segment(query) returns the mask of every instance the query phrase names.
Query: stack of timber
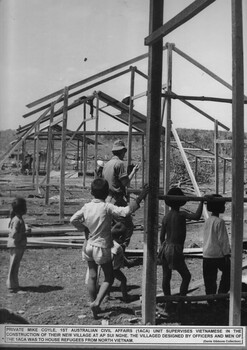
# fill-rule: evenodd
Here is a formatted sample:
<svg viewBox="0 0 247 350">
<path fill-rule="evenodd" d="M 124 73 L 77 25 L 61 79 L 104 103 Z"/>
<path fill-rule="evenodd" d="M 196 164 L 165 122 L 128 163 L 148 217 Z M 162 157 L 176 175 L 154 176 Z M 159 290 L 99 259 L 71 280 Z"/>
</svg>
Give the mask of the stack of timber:
<svg viewBox="0 0 247 350">
<path fill-rule="evenodd" d="M 59 225 L 50 226 L 52 225 L 37 227 L 33 226 L 31 227 L 27 226 L 27 232 L 28 230 L 27 239 L 27 248 L 64 248 L 70 247 L 81 248 L 83 244 L 85 237 L 82 232 L 78 232 L 76 228 L 71 225 L 67 224 Z M 9 218 L 5 219 L 0 219 L 0 248 L 6 248 L 8 235 L 8 230 Z"/>
</svg>

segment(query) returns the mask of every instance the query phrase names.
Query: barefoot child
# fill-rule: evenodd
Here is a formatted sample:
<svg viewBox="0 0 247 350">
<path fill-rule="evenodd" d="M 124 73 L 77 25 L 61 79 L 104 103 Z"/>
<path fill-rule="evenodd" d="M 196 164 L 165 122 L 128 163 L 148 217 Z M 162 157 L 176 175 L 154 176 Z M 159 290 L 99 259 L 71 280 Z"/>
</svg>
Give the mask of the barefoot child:
<svg viewBox="0 0 247 350">
<path fill-rule="evenodd" d="M 20 264 L 22 258 L 27 245 L 26 228 L 25 223 L 23 219 L 23 215 L 27 213 L 26 199 L 19 197 L 12 202 L 12 210 L 10 214 L 9 233 L 7 244 L 7 248 L 9 248 L 10 258 L 10 262 L 8 274 L 6 284 L 8 289 L 10 293 L 21 293 L 19 283 L 18 276 Z"/>
<path fill-rule="evenodd" d="M 125 257 L 123 247 L 122 249 L 121 244 L 125 241 L 125 237 L 127 230 L 124 224 L 120 222 L 118 222 L 113 226 L 111 231 L 113 240 L 113 246 L 111 250 L 112 254 L 113 268 L 114 274 L 114 278 L 121 282 L 120 286 L 123 298 L 123 301 L 126 302 L 129 300 L 129 296 L 127 290 L 127 280 L 124 274 L 120 269 L 124 267 L 124 261 Z"/>
<path fill-rule="evenodd" d="M 105 202 L 109 192 L 109 186 L 107 181 L 102 178 L 96 178 L 91 185 L 91 194 L 95 197 L 92 201 L 86 204 L 70 218 L 70 222 L 77 228 L 82 231 L 86 227 L 90 233 L 86 244 L 83 249 L 84 258 L 88 263 L 89 274 L 88 283 L 88 289 L 91 301 L 90 306 L 94 316 L 96 319 L 101 302 L 106 295 L 113 282 L 114 277 L 111 253 L 111 249 L 113 246 L 111 231 L 112 218 L 125 217 L 129 216 L 139 208 L 139 203 L 146 197 L 148 190 L 147 186 L 144 188 L 134 202 L 125 207 L 118 207 L 110 203 Z M 97 294 L 97 272 L 98 266 L 99 264 L 104 274 L 104 281 L 101 285 Z"/>
<path fill-rule="evenodd" d="M 180 295 L 186 295 L 188 290 L 189 282 L 190 284 L 191 275 L 185 262 L 183 252 L 184 244 L 186 236 L 186 219 L 199 220 L 202 214 L 203 202 L 200 202 L 196 213 L 190 213 L 180 209 L 181 206 L 185 205 L 186 201 L 182 199 L 180 200 L 166 199 L 165 203 L 172 208 L 163 218 L 160 236 L 160 240 L 161 246 L 159 254 L 159 258 L 162 264 L 163 274 L 162 288 L 165 296 L 171 295 L 170 283 L 172 275 L 172 270 L 177 270 L 182 277 L 182 281 L 180 289 Z M 184 194 L 182 190 L 174 187 L 168 191 L 167 195 L 183 196 Z M 169 310 L 171 303 L 167 303 L 166 305 Z"/>
</svg>

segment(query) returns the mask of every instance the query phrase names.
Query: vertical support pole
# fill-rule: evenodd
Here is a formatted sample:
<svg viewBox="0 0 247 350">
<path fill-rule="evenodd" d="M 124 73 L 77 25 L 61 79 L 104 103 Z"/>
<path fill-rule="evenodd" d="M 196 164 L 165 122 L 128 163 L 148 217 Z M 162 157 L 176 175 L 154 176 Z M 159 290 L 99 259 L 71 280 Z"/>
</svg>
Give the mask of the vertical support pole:
<svg viewBox="0 0 247 350">
<path fill-rule="evenodd" d="M 35 178 L 36 188 L 36 192 L 39 193 L 39 168 L 40 162 L 39 151 L 40 147 L 39 140 L 39 134 L 40 124 L 38 124 L 35 129 L 36 130 L 35 134 L 36 140 L 36 155 L 35 172 Z"/>
<path fill-rule="evenodd" d="M 215 193 L 218 194 L 219 192 L 219 152 L 218 135 L 218 122 L 219 121 L 215 120 L 214 127 L 214 144 L 215 162 Z"/>
<path fill-rule="evenodd" d="M 99 97 L 97 93 L 96 98 L 96 112 L 95 129 L 95 153 L 94 170 L 95 170 L 94 175 L 96 174 L 97 165 L 98 151 L 98 137 L 99 121 Z"/>
<path fill-rule="evenodd" d="M 243 40 L 242 17 L 242 0 L 232 0 L 232 88 L 232 162 L 232 230 L 231 234 L 232 238 L 231 243 L 231 279 L 230 298 L 229 321 L 229 326 L 237 326 L 241 325 L 241 294 L 242 272 L 242 259 L 243 239 L 243 227 L 244 183 L 244 107 L 243 76 Z"/>
<path fill-rule="evenodd" d="M 33 157 L 32 172 L 32 182 L 34 186 L 35 182 L 35 178 L 36 164 L 37 159 L 36 158 L 36 154 L 37 142 L 36 135 L 34 134 L 33 153 Z"/>
<path fill-rule="evenodd" d="M 142 292 L 142 318 L 143 324 L 155 324 L 157 271 L 157 254 L 159 201 L 158 197 L 159 193 L 160 151 L 161 117 L 161 100 L 162 78 L 162 60 L 163 56 L 162 43 L 162 39 L 149 47 L 148 79 L 148 97 L 147 120 L 147 144 L 146 148 L 147 152 L 146 180 L 149 184 L 150 190 L 145 202 L 144 227 L 144 244 L 143 248 L 144 254 L 143 269 Z M 150 0 L 150 23 L 149 32 L 151 33 L 163 25 L 163 0 Z"/>
<path fill-rule="evenodd" d="M 83 159 L 83 188 L 87 187 L 86 186 L 86 181 L 87 163 L 87 151 L 86 146 L 87 148 L 86 133 L 86 104 L 84 101 L 83 108 L 84 106 L 83 113 L 83 118 L 84 122 L 83 127 L 84 132 L 83 139 L 83 148 L 81 154 L 81 159 Z"/>
<path fill-rule="evenodd" d="M 223 159 L 223 194 L 227 193 L 226 192 L 226 159 Z"/>
<path fill-rule="evenodd" d="M 22 166 L 21 164 L 22 173 L 24 173 L 25 158 L 26 148 L 26 143 L 25 139 L 22 143 L 22 158 L 21 156 L 22 160 Z"/>
<path fill-rule="evenodd" d="M 165 161 L 165 135 L 162 135 L 162 165 L 163 183 L 163 190 L 164 194 L 166 193 L 165 190 L 165 166 L 166 168 Z M 163 98 L 162 110 L 161 121 L 161 125 L 163 126 L 164 117 L 166 109 L 166 97 Z"/>
<path fill-rule="evenodd" d="M 140 136 L 142 137 L 142 187 L 144 184 L 144 179 L 145 163 L 145 154 L 144 149 L 145 137 L 144 135 Z"/>
<path fill-rule="evenodd" d="M 127 164 L 130 165 L 132 160 L 132 133 L 133 115 L 133 101 L 132 97 L 134 96 L 134 91 L 135 73 L 135 67 L 131 67 L 131 74 L 130 91 L 130 95 L 129 114 L 129 118 L 128 137 L 127 156 Z"/>
<path fill-rule="evenodd" d="M 20 156 L 20 150 L 18 147 L 17 152 L 17 162 L 19 168 Z"/>
<path fill-rule="evenodd" d="M 65 172 L 66 152 L 66 139 L 67 121 L 68 101 L 68 87 L 64 87 L 64 96 L 63 117 L 62 127 L 61 144 L 61 149 L 60 170 L 60 204 L 59 206 L 60 220 L 64 220 L 64 206 L 65 186 Z"/>
<path fill-rule="evenodd" d="M 162 184 L 164 195 L 165 193 L 165 135 L 161 135 L 161 141 L 162 161 Z"/>
<path fill-rule="evenodd" d="M 55 164 L 55 140 L 53 136 L 53 135 L 52 133 L 51 147 L 52 161 L 52 166 L 56 165 Z"/>
<path fill-rule="evenodd" d="M 195 160 L 195 170 L 194 171 L 195 175 L 195 179 L 197 182 L 198 168 L 198 158 L 196 155 Z"/>
<path fill-rule="evenodd" d="M 165 131 L 166 129 L 165 136 L 165 164 L 164 171 L 165 169 L 164 178 L 164 194 L 166 194 L 169 189 L 170 181 L 170 155 L 171 149 L 170 145 L 171 131 L 171 100 L 170 96 L 169 96 L 172 91 L 172 50 L 173 44 L 168 43 L 167 58 L 167 65 L 168 69 L 167 74 L 167 89 L 168 95 L 167 99 L 166 120 Z M 168 206 L 165 205 L 165 214 L 166 214 L 168 210 Z"/>
<path fill-rule="evenodd" d="M 54 105 L 51 110 L 50 117 L 50 123 L 48 131 L 47 150 L 47 154 L 46 173 L 46 189 L 45 200 L 45 204 L 48 205 L 49 203 L 50 182 L 50 178 L 51 160 L 51 155 L 52 137 L 52 127 L 51 125 L 53 121 L 54 113 Z"/>
<path fill-rule="evenodd" d="M 80 141 L 78 138 L 77 142 L 77 146 L 76 161 L 76 168 L 79 173 L 79 161 L 80 155 L 79 151 L 80 147 Z"/>
</svg>

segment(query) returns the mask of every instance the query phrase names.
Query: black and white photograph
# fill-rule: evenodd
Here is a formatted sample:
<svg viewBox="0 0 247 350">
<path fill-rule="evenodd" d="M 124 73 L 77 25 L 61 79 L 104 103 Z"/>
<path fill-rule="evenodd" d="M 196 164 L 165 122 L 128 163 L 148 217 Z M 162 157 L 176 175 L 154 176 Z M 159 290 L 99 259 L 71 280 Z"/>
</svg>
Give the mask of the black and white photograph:
<svg viewBox="0 0 247 350">
<path fill-rule="evenodd" d="M 0 348 L 81 348 L 90 349 L 111 348 L 152 349 L 247 349 L 247 108 L 247 0 L 0 0 L 0 302 Z"/>
</svg>

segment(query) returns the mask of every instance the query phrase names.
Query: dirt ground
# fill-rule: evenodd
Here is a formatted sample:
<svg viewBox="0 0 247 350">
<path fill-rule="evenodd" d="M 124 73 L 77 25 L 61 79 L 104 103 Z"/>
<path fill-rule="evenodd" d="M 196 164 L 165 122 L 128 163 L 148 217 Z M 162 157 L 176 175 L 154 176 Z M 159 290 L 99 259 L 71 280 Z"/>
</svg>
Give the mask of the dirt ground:
<svg viewBox="0 0 247 350">
<path fill-rule="evenodd" d="M 90 310 L 88 293 L 85 283 L 86 265 L 81 256 L 81 248 L 27 248 L 21 263 L 19 278 L 21 287 L 25 294 L 8 294 L 6 286 L 6 279 L 9 261 L 9 255 L 6 248 L 2 246 L 0 260 L 1 267 L 0 280 L 0 303 L 2 309 L 7 309 L 14 314 L 6 320 L 5 314 L 1 312 L 1 322 L 20 323 L 19 317 L 30 324 L 43 325 L 135 325 L 142 324 L 141 307 L 142 285 L 142 274 L 143 268 L 141 260 L 138 266 L 123 269 L 128 281 L 129 293 L 132 297 L 132 302 L 126 303 L 122 299 L 118 281 L 115 281 L 111 291 L 111 299 L 102 304 L 102 310 L 98 319 L 94 319 Z M 3 174 L 0 177 L 1 208 L 10 208 L 10 204 L 14 196 L 21 195 L 27 199 L 28 212 L 24 219 L 31 226 L 56 224 L 59 220 L 57 215 L 59 203 L 56 197 L 57 193 L 51 193 L 51 198 L 49 206 L 45 206 L 42 194 L 36 194 L 34 190 L 26 188 L 31 184 L 31 176 Z M 157 298 L 156 311 L 156 325 L 228 325 L 229 313 L 229 304 L 216 303 L 213 307 L 209 307 L 205 301 L 186 303 L 181 314 L 176 313 L 176 304 L 173 305 L 173 312 L 167 315 L 164 311 L 164 303 L 162 299 L 162 275 L 161 266 L 157 266 L 157 294 L 161 296 Z M 80 188 L 76 191 L 66 191 L 65 216 L 65 222 L 68 222 L 70 216 L 84 204 L 90 197 L 89 188 L 84 189 Z M 133 218 L 136 228 L 129 249 L 143 249 L 143 205 Z M 202 246 L 202 223 L 194 223 L 187 226 L 187 236 L 185 247 Z M 202 259 L 198 257 L 187 257 L 186 261 L 192 276 L 191 283 L 202 279 Z M 243 299 L 242 304 L 242 325 L 247 325 L 247 305 Z M 180 276 L 173 271 L 172 289 L 178 287 L 181 281 Z M 200 295 L 205 294 L 203 284 L 190 295 Z M 160 206 L 160 223 L 163 215 L 163 205 L 161 201 Z M 226 219 L 229 215 L 231 207 L 227 203 Z M 75 184 L 82 181 L 79 179 L 73 179 L 70 184 Z M 188 209 L 192 210 L 198 205 L 192 203 Z M 227 225 L 230 235 L 230 225 L 227 221 Z"/>
</svg>

